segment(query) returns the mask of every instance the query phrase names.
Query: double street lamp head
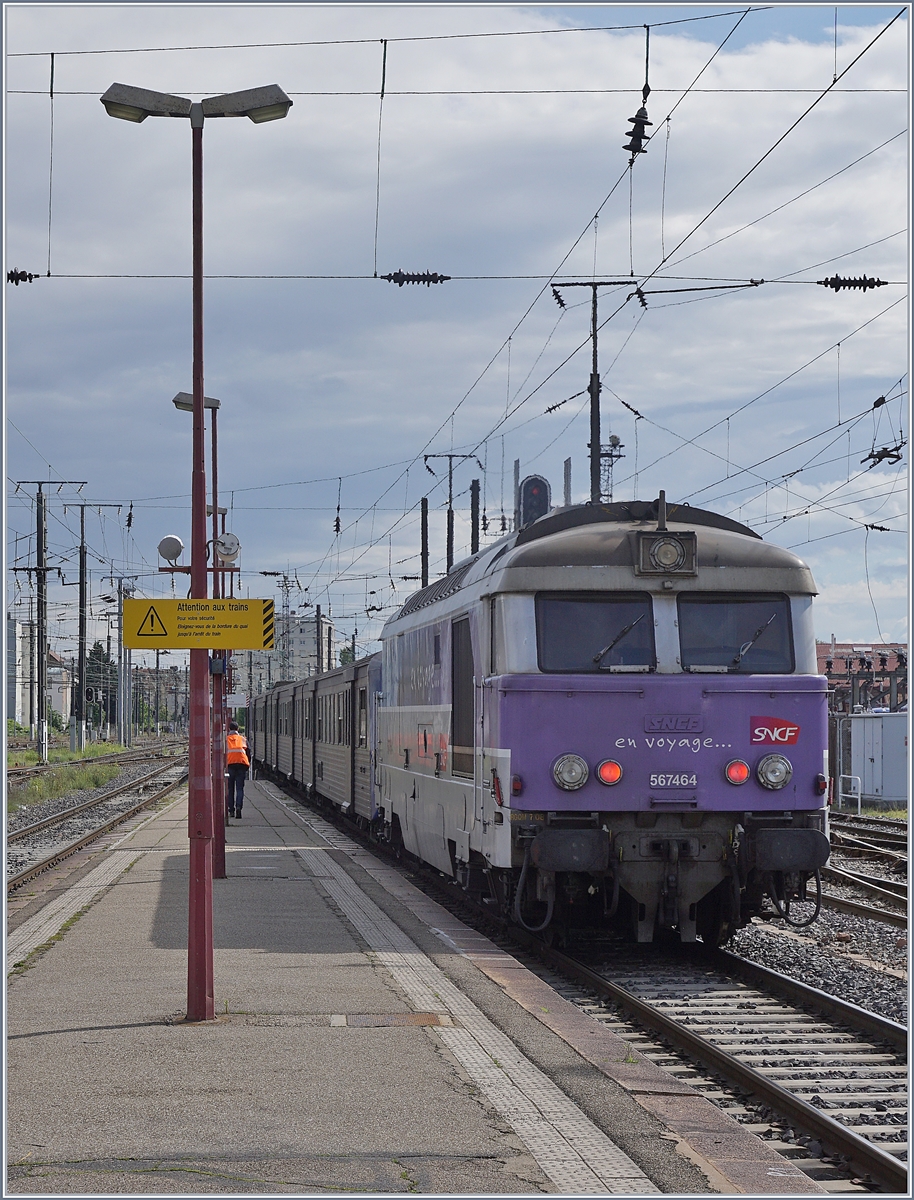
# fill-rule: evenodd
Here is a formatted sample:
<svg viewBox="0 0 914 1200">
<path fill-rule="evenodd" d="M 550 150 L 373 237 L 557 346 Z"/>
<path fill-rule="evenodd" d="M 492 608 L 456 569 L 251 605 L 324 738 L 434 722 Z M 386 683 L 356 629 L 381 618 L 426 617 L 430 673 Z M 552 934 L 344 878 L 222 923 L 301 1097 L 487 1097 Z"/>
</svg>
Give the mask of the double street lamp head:
<svg viewBox="0 0 914 1200">
<path fill-rule="evenodd" d="M 195 104 L 188 99 L 115 82 L 100 99 L 110 116 L 140 124 L 149 116 L 180 117 L 191 117 Z M 248 117 L 253 123 L 261 123 L 285 117 L 293 103 L 277 84 L 206 98 L 199 107 L 203 117 Z"/>
</svg>

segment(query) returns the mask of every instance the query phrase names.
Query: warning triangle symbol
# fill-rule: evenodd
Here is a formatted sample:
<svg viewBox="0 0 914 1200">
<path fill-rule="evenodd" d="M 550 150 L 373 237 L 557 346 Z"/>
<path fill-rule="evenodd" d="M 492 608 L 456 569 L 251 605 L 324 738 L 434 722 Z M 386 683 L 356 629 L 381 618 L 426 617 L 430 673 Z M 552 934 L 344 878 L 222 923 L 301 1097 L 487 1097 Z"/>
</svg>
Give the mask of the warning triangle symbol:
<svg viewBox="0 0 914 1200">
<path fill-rule="evenodd" d="M 167 636 L 167 632 L 161 619 L 153 605 L 150 606 L 137 631 L 137 636 L 150 637 L 163 637 Z"/>
</svg>

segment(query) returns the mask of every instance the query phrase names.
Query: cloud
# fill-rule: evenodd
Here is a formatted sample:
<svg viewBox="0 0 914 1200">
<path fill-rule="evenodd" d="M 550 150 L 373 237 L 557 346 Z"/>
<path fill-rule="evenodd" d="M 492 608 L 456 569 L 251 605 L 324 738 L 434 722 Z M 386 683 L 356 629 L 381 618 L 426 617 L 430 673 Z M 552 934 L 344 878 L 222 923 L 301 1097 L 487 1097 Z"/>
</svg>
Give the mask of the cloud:
<svg viewBox="0 0 914 1200">
<path fill-rule="evenodd" d="M 435 269 L 455 277 L 437 288 L 399 287 L 373 279 L 381 38 L 528 28 L 667 19 L 679 9 L 108 7 L 31 5 L 8 11 L 8 51 L 56 49 L 52 276 L 7 291 L 8 414 L 36 450 L 10 431 L 8 475 L 90 478 L 94 498 L 136 502 L 130 537 L 110 514 L 92 544 L 126 571 L 152 569 L 143 586 L 156 591 L 155 546 L 163 532 L 187 533 L 187 504 L 190 424 L 169 399 L 190 386 L 190 136 L 185 122 L 149 119 L 138 127 L 107 118 L 97 98 L 114 79 L 191 96 L 276 81 L 294 96 L 288 119 L 268 125 L 212 120 L 205 129 L 206 389 L 220 398 L 220 496 L 229 499 L 246 570 L 297 568 L 315 597 L 374 635 L 350 583 L 336 587 L 336 573 L 388 574 L 388 562 L 418 555 L 418 515 L 408 511 L 428 486 L 433 510 L 434 570 L 443 564 L 442 484 L 422 470 L 422 450 L 476 452 L 486 464 L 484 501 L 490 514 L 512 509 L 513 459 L 544 472 L 560 494 L 563 459 L 572 456 L 574 499 L 587 496 L 587 412 L 571 421 L 579 399 L 546 416 L 545 410 L 588 385 L 588 305 L 558 311 L 542 276 L 650 274 L 650 289 L 701 286 L 718 279 L 772 281 L 743 292 L 648 295 L 646 311 L 626 286 L 601 294 L 601 318 L 622 307 L 600 332 L 604 427 L 621 435 L 625 454 L 614 475 L 622 494 L 689 496 L 747 521 L 808 557 L 823 590 L 817 608 L 842 637 L 870 636 L 869 596 L 834 591 L 857 576 L 862 524 L 904 511 L 905 480 L 884 509 L 883 469 L 870 473 L 871 498 L 831 460 L 843 453 L 855 472 L 877 436 L 870 416 L 848 431 L 835 423 L 889 395 L 879 439 L 905 425 L 907 348 L 905 276 L 907 203 L 906 139 L 901 137 L 793 203 L 793 199 L 906 127 L 906 25 L 897 21 L 840 84 L 850 89 L 828 96 L 710 218 L 702 219 L 832 80 L 835 49 L 824 10 L 783 8 L 748 16 L 688 95 L 683 94 L 737 18 L 652 29 L 650 107 L 654 138 L 629 179 L 622 144 L 643 83 L 643 31 L 389 43 L 381 148 L 378 271 Z M 8 266 L 44 272 L 48 253 L 49 60 L 10 58 L 6 156 Z M 361 38 L 366 44 L 67 57 L 65 49 Z M 894 10 L 847 11 L 839 30 L 839 71 L 869 43 Z M 832 273 L 888 278 L 892 287 L 836 294 L 814 283 Z M 890 586 L 904 586 L 904 565 L 877 548 L 874 534 L 868 548 Z M 265 513 L 243 489 L 315 478 L 329 483 L 275 489 Z M 798 509 L 823 503 L 780 527 L 765 519 L 765 506 Z M 28 534 L 33 517 L 17 504 L 8 511 L 11 536 Z M 359 279 L 219 279 L 219 275 L 356 275 Z M 63 275 L 170 274 L 176 279 L 64 279 Z M 72 548 L 74 525 L 51 524 L 55 549 Z M 344 533 L 333 538 L 338 477 L 343 475 Z M 462 511 L 474 465 L 455 472 Z M 490 92 L 498 88 L 527 94 L 404 95 L 423 91 Z M 462 553 L 470 537 L 463 510 L 457 528 Z M 727 476 L 777 454 L 733 483 Z M 626 89 L 563 95 L 567 88 Z M 639 422 L 611 393 L 645 414 Z"/>
</svg>

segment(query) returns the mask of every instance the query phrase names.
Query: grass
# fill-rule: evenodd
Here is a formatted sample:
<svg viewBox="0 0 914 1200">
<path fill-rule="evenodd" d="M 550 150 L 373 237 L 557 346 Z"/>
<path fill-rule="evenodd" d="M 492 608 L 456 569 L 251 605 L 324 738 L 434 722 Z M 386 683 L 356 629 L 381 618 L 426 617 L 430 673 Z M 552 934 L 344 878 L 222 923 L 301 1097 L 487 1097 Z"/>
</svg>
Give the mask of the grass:
<svg viewBox="0 0 914 1200">
<path fill-rule="evenodd" d="M 124 751 L 124 746 L 109 742 L 88 742 L 82 751 L 71 752 L 68 747 L 49 748 L 49 759 L 50 763 L 62 763 L 87 760 Z M 17 750 L 10 750 L 7 755 L 7 766 L 26 766 L 38 764 L 39 760 L 37 749 L 26 748 Z"/>
<path fill-rule="evenodd" d="M 120 770 L 117 764 L 101 763 L 90 763 L 86 765 L 63 765 L 29 780 L 18 786 L 8 785 L 7 811 L 11 813 L 22 807 L 40 803 L 76 790 L 98 788 L 114 779 Z"/>
</svg>

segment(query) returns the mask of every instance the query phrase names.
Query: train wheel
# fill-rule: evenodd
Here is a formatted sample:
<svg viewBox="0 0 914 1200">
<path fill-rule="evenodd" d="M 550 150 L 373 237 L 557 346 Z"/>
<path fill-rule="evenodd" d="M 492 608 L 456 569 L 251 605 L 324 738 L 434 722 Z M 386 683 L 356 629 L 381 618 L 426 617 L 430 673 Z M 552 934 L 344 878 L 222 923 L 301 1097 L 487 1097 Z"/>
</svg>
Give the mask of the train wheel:
<svg viewBox="0 0 914 1200">
<path fill-rule="evenodd" d="M 735 930 L 735 922 L 732 914 L 731 891 L 728 881 L 723 881 L 708 894 L 700 900 L 697 907 L 696 922 L 697 933 L 705 944 L 716 947 L 722 945 L 729 940 Z"/>
</svg>

